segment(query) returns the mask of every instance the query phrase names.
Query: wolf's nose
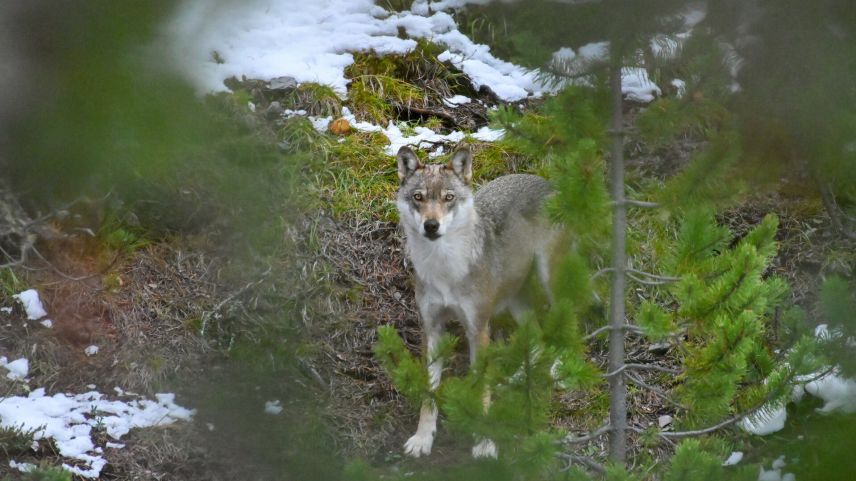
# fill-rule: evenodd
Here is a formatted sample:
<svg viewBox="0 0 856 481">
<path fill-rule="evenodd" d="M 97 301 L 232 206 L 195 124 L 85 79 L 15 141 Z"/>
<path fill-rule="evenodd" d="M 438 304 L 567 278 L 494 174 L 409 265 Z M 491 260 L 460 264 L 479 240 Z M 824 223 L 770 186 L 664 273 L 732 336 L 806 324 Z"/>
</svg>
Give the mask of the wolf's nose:
<svg viewBox="0 0 856 481">
<path fill-rule="evenodd" d="M 424 222 L 424 227 L 425 233 L 431 235 L 436 234 L 439 228 L 439 221 L 431 219 Z"/>
</svg>

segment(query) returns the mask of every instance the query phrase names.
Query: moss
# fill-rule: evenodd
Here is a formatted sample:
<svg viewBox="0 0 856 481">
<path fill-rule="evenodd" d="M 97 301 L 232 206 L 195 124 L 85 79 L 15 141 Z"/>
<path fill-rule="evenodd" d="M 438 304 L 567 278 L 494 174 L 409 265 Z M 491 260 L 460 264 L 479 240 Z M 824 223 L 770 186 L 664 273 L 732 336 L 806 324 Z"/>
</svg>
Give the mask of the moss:
<svg viewBox="0 0 856 481">
<path fill-rule="evenodd" d="M 422 103 L 430 103 L 439 104 L 442 99 L 458 94 L 474 97 L 476 93 L 468 79 L 458 70 L 438 60 L 437 56 L 446 48 L 425 40 L 419 40 L 415 48 L 406 54 L 379 56 L 373 53 L 354 53 L 354 64 L 346 68 L 345 73 L 348 78 L 353 79 L 349 92 L 349 97 L 353 102 L 355 90 L 361 94 L 368 90 L 377 93 L 379 85 L 392 93 L 388 95 L 380 95 L 383 99 L 406 103 L 401 100 L 409 97 L 422 99 Z M 359 107 L 361 101 L 354 104 Z"/>
<path fill-rule="evenodd" d="M 286 120 L 278 133 L 278 138 L 282 147 L 292 152 L 305 151 L 310 151 L 323 158 L 326 158 L 330 150 L 330 140 L 328 135 L 318 132 L 307 118 L 300 116 L 295 116 Z"/>
<path fill-rule="evenodd" d="M 342 102 L 338 95 L 330 86 L 314 83 L 303 83 L 291 92 L 284 101 L 285 107 L 295 110 L 305 110 L 309 115 L 325 117 L 330 116 L 339 117 L 342 112 Z"/>
<path fill-rule="evenodd" d="M 467 142 L 474 154 L 473 167 L 474 171 L 473 177 L 476 184 L 482 184 L 502 175 L 513 173 L 541 173 L 545 163 L 540 160 L 525 156 L 511 144 L 503 141 L 491 142 L 472 142 Z"/>
<path fill-rule="evenodd" d="M 346 137 L 344 141 L 332 145 L 330 158 L 322 172 L 317 175 L 317 187 L 321 190 L 322 198 L 336 215 L 350 214 L 362 218 L 373 218 L 392 222 L 398 218 L 394 204 L 394 198 L 398 183 L 395 160 L 386 154 L 384 150 L 389 141 L 382 134 L 359 132 Z"/>
</svg>

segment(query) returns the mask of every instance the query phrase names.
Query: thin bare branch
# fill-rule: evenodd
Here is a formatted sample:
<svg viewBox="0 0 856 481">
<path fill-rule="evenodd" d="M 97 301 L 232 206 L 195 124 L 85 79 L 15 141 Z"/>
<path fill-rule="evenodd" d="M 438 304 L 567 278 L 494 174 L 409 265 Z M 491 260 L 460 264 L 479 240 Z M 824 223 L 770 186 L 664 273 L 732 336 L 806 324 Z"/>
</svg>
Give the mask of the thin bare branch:
<svg viewBox="0 0 856 481">
<path fill-rule="evenodd" d="M 590 340 L 603 333 L 614 328 L 610 325 L 606 325 L 599 328 L 584 336 L 582 340 L 586 341 Z M 622 328 L 626 331 L 637 333 L 642 333 L 645 331 L 640 327 L 635 325 L 629 324 L 625 324 Z"/>
<path fill-rule="evenodd" d="M 626 274 L 627 277 L 636 282 L 643 285 L 653 286 L 657 286 L 671 283 L 673 281 L 653 280 L 649 280 L 643 279 L 628 271 Z"/>
<path fill-rule="evenodd" d="M 622 205 L 627 206 L 631 206 L 641 208 L 658 208 L 662 206 L 659 203 L 629 199 L 627 199 L 622 202 Z M 615 202 L 610 202 L 610 205 L 615 205 Z"/>
<path fill-rule="evenodd" d="M 663 390 L 657 387 L 644 382 L 641 378 L 638 377 L 629 372 L 625 371 L 624 373 L 627 378 L 632 382 L 638 386 L 648 390 L 654 393 L 658 396 L 667 401 L 677 406 L 681 406 L 681 404 L 673 398 L 667 393 Z"/>
<path fill-rule="evenodd" d="M 661 366 L 653 364 L 647 364 L 627 363 L 616 369 L 603 375 L 603 377 L 608 378 L 615 376 L 627 370 L 637 369 L 648 370 L 653 370 L 675 375 L 680 375 L 682 371 Z"/>
<path fill-rule="evenodd" d="M 735 416 L 712 426 L 698 430 L 669 432 L 659 432 L 658 435 L 664 438 L 680 438 L 693 437 L 711 433 L 732 425 L 739 421 L 748 415 L 756 411 L 758 409 L 754 409 Z"/>
<path fill-rule="evenodd" d="M 600 269 L 591 276 L 591 280 L 593 280 L 607 273 L 614 272 L 614 268 L 610 267 Z"/>
<path fill-rule="evenodd" d="M 581 436 L 577 437 L 571 437 L 571 435 L 566 436 L 562 441 L 562 443 L 569 444 L 576 444 L 585 443 L 593 440 L 609 432 L 611 429 L 610 425 L 606 423 L 594 431 L 586 435 Z"/>
<path fill-rule="evenodd" d="M 659 275 L 643 271 L 633 268 L 628 268 L 627 271 L 646 277 L 657 280 L 673 282 L 679 281 L 682 278 L 674 276 Z"/>
<path fill-rule="evenodd" d="M 558 456 L 566 460 L 567 464 L 560 471 L 567 471 L 571 469 L 575 463 L 583 465 L 590 470 L 600 475 L 606 474 L 606 468 L 591 457 L 578 455 L 567 453 L 559 453 Z"/>
</svg>

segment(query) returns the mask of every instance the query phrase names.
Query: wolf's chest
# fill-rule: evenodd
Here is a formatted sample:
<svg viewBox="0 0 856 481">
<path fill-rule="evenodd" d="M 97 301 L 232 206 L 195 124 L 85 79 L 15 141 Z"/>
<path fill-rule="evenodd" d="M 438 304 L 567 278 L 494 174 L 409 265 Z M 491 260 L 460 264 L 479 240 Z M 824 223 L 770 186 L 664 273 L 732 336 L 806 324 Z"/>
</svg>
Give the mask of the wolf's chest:
<svg viewBox="0 0 856 481">
<path fill-rule="evenodd" d="M 460 293 L 467 279 L 471 272 L 479 254 L 470 242 L 460 241 L 453 239 L 430 242 L 421 240 L 408 246 L 415 273 L 419 280 L 425 296 L 430 297 L 433 301 L 447 306 L 457 304 L 457 297 Z"/>
</svg>

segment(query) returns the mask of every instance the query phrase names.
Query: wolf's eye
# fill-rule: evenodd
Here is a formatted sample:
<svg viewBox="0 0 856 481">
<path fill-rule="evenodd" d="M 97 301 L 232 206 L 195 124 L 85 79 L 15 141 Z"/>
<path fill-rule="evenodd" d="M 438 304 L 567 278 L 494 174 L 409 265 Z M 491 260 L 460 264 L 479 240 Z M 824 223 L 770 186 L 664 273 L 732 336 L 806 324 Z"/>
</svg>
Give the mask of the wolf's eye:
<svg viewBox="0 0 856 481">
<path fill-rule="evenodd" d="M 447 193 L 444 198 L 446 202 L 447 201 L 452 201 L 455 197 L 455 195 L 451 193 Z"/>
<path fill-rule="evenodd" d="M 421 201 L 423 200 L 423 196 L 422 193 L 417 192 L 413 194 L 413 199 L 417 201 Z"/>
</svg>

